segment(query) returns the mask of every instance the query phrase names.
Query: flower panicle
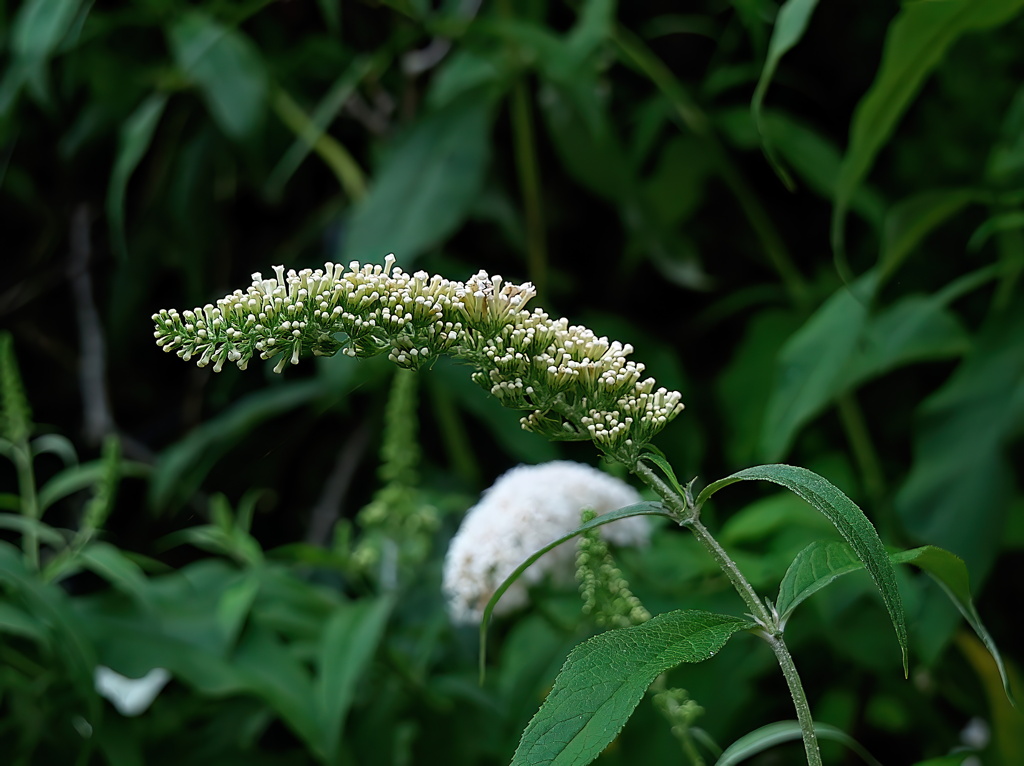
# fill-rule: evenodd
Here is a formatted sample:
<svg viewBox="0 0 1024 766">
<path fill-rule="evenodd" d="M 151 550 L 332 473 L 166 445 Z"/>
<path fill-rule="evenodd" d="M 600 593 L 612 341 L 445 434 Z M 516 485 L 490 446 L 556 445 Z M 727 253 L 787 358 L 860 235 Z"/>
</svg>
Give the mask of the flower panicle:
<svg viewBox="0 0 1024 766">
<path fill-rule="evenodd" d="M 163 310 L 153 315 L 157 346 L 219 372 L 229 362 L 244 370 L 253 357 L 278 358 L 276 373 L 305 356 L 343 354 L 360 358 L 386 353 L 391 361 L 410 370 L 428 366 L 441 355 L 451 355 L 478 368 L 472 379 L 509 407 L 530 411 L 521 421 L 523 427 L 557 439 L 592 439 L 601 448 L 630 462 L 639 456 L 640 448 L 683 409 L 679 393 L 656 387 L 653 378 L 644 378 L 644 365 L 629 358 L 634 348 L 528 306 L 536 291 L 532 283 L 514 284 L 480 270 L 464 283 L 421 271 L 406 274 L 389 254 L 382 264 L 327 264 L 321 269 L 288 270 L 276 265 L 270 278 L 254 272 L 252 285 L 192 311 Z"/>
</svg>

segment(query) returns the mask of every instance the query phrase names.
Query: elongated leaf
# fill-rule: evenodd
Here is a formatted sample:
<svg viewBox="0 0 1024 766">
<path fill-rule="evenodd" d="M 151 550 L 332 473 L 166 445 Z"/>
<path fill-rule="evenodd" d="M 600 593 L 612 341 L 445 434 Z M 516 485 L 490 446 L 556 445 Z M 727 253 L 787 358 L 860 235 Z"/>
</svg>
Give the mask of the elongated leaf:
<svg viewBox="0 0 1024 766">
<path fill-rule="evenodd" d="M 9 603 L 0 602 L 0 634 L 9 634 L 24 637 L 41 644 L 46 641 L 47 633 L 45 624 L 24 611 Z"/>
<path fill-rule="evenodd" d="M 802 732 L 798 721 L 779 721 L 761 727 L 739 738 L 726 749 L 715 763 L 715 766 L 733 766 L 778 744 L 802 739 Z M 866 763 L 875 766 L 882 766 L 870 753 L 851 737 L 841 730 L 828 724 L 814 723 L 814 730 L 819 739 L 827 739 L 839 742 L 857 754 Z"/>
<path fill-rule="evenodd" d="M 849 147 L 842 168 L 832 220 L 832 243 L 836 253 L 843 253 L 845 216 L 851 195 L 870 170 L 879 151 L 888 139 L 926 79 L 943 58 L 950 46 L 966 33 L 997 27 L 1013 17 L 1024 7 L 1024 0 L 946 0 L 942 2 L 906 2 L 888 30 L 880 67 L 872 86 L 857 106 L 851 126 Z"/>
<path fill-rule="evenodd" d="M 406 267 L 422 252 L 452 234 L 465 219 L 479 194 L 489 162 L 489 135 L 493 109 L 490 98 L 477 97 L 460 99 L 416 123 L 379 172 L 368 194 L 354 209 L 344 241 L 345 259 L 373 260 L 394 252 Z"/>
<path fill-rule="evenodd" d="M 743 470 L 711 484 L 701 492 L 696 502 L 698 508 L 719 489 L 742 480 L 764 480 L 785 487 L 796 494 L 829 519 L 866 567 L 881 595 L 895 630 L 901 648 L 905 675 L 908 671 L 907 638 L 904 612 L 892 564 L 874 527 L 858 506 L 837 488 L 821 476 L 801 467 L 784 465 L 764 465 Z"/>
<path fill-rule="evenodd" d="M 124 226 L 125 218 L 125 198 L 129 179 L 148 148 L 167 102 L 167 95 L 163 93 L 153 93 L 135 110 L 122 126 L 119 138 L 118 149 L 107 192 L 106 211 L 115 252 L 122 258 L 127 257 L 127 250 Z"/>
<path fill-rule="evenodd" d="M 968 189 L 931 190 L 915 195 L 894 206 L 886 217 L 879 263 L 880 278 L 885 279 L 894 273 L 906 258 L 922 241 L 929 233 L 969 204 L 984 200 L 984 194 L 980 189 Z"/>
<path fill-rule="evenodd" d="M 822 410 L 837 392 L 842 389 L 844 371 L 854 353 L 868 318 L 869 307 L 874 292 L 875 278 L 870 274 L 849 287 L 841 287 L 788 341 L 780 352 L 773 386 L 762 428 L 759 452 L 764 459 L 773 460 L 784 456 L 799 428 Z"/>
<path fill-rule="evenodd" d="M 890 554 L 890 560 L 896 564 L 913 564 L 928 573 L 940 586 L 978 636 L 996 663 L 1006 696 L 1012 701 L 1009 679 L 1000 653 L 977 612 L 971 595 L 969 573 L 963 560 L 946 550 L 933 546 L 925 546 Z M 834 541 L 814 542 L 798 554 L 784 577 L 780 587 L 777 605 L 783 625 L 799 604 L 841 576 L 860 570 L 864 567 L 847 544 Z"/>
<path fill-rule="evenodd" d="M 63 470 L 54 476 L 39 490 L 39 507 L 44 511 L 60 500 L 74 493 L 96 485 L 102 480 L 106 469 L 102 460 L 95 460 L 84 464 L 72 466 Z M 152 469 L 149 465 L 134 461 L 122 461 L 119 466 L 119 472 L 122 477 L 143 477 L 149 475 Z"/>
<path fill-rule="evenodd" d="M 383 634 L 393 603 L 388 597 L 345 604 L 338 608 L 324 629 L 319 652 L 319 672 L 316 684 L 317 703 L 320 728 L 324 738 L 323 745 L 328 765 L 337 761 L 345 717 L 353 701 L 356 683 L 366 672 Z"/>
<path fill-rule="evenodd" d="M 679 664 L 701 662 L 715 655 L 734 633 L 753 626 L 748 620 L 696 610 L 682 610 L 659 615 L 641 625 L 603 633 L 579 645 L 570 653 L 549 695 L 524 732 L 511 766 L 584 766 L 598 756 L 623 727 L 647 689 L 658 675 Z"/>
<path fill-rule="evenodd" d="M 37 60 L 49 57 L 55 50 L 69 29 L 81 4 L 81 0 L 30 0 L 20 7 L 11 27 L 10 47 L 16 56 Z"/>
<path fill-rule="evenodd" d="M 819 0 L 786 0 L 779 10 L 772 32 L 765 63 L 755 89 L 751 104 L 751 111 L 756 125 L 761 136 L 765 153 L 777 173 L 789 189 L 793 187 L 792 179 L 779 161 L 763 124 L 762 113 L 763 101 L 769 85 L 782 56 L 797 44 L 802 37 Z"/>
<path fill-rule="evenodd" d="M 267 103 L 267 78 L 262 59 L 256 46 L 240 31 L 223 25 L 203 13 L 193 12 L 184 15 L 171 27 L 169 34 L 171 47 L 177 64 L 185 76 L 198 85 L 212 117 L 227 136 L 237 141 L 247 139 L 261 128 Z"/>
<path fill-rule="evenodd" d="M 85 567 L 102 577 L 123 592 L 133 597 L 139 606 L 147 609 L 147 581 L 142 569 L 134 562 L 129 559 L 116 547 L 104 542 L 92 542 L 79 553 L 79 558 Z"/>
<path fill-rule="evenodd" d="M 599 516 L 558 538 L 534 553 L 515 569 L 495 591 L 484 610 L 480 628 L 480 675 L 483 680 L 486 658 L 486 631 L 494 608 L 502 596 L 524 571 L 548 551 L 584 532 L 623 518 L 642 515 L 657 515 L 675 518 L 661 503 L 646 501 L 616 510 Z"/>
</svg>

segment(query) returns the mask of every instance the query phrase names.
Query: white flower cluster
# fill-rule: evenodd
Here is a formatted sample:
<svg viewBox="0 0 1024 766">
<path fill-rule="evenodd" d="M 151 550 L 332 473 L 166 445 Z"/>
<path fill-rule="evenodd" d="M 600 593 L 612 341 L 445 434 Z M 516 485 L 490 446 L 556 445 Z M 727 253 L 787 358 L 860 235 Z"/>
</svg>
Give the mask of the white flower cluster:
<svg viewBox="0 0 1024 766">
<path fill-rule="evenodd" d="M 631 463 L 639 454 L 640 448 L 683 409 L 680 393 L 656 387 L 654 378 L 641 378 L 645 366 L 629 359 L 633 347 L 595 335 L 591 330 L 525 307 L 536 292 L 531 283 L 517 285 L 480 271 L 464 283 L 420 272 L 409 275 L 396 266 L 394 255 L 388 255 L 383 266 L 352 263 L 347 268 L 328 262 L 323 269 L 297 271 L 274 267 L 275 277 L 267 279 L 255 272 L 252 285 L 192 311 L 163 310 L 154 315 L 156 344 L 186 360 L 196 358 L 200 367 L 211 363 L 217 372 L 229 361 L 244 369 L 255 354 L 265 359 L 280 355 L 275 372 L 299 361 L 301 354 L 330 355 L 339 351 L 356 357 L 385 353 L 400 366 L 419 369 L 444 353 L 465 360 L 480 369 L 472 378 L 509 407 L 533 411 L 521 420 L 523 427 L 559 439 L 588 439 Z"/>
<path fill-rule="evenodd" d="M 579 526 L 583 509 L 592 509 L 599 515 L 640 501 L 640 495 L 629 485 L 590 466 L 568 461 L 554 461 L 538 465 L 517 467 L 502 475 L 466 516 L 447 553 L 443 577 L 443 586 L 452 619 L 457 622 L 479 622 L 486 604 L 499 586 L 523 561 L 542 547 Z M 526 604 L 528 599 L 528 587 L 549 576 L 562 583 L 571 580 L 574 572 L 574 546 L 568 542 L 548 552 L 523 573 L 497 603 L 493 614 L 506 614 Z M 646 517 L 638 516 L 615 521 L 599 528 L 603 538 L 619 545 L 641 546 L 648 542 L 650 532 Z"/>
</svg>

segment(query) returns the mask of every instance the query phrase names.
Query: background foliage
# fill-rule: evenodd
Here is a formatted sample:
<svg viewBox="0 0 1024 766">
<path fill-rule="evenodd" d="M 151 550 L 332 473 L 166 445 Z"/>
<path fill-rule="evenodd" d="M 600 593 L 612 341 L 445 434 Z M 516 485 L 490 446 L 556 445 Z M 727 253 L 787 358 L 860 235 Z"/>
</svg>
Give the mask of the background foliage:
<svg viewBox="0 0 1024 766">
<path fill-rule="evenodd" d="M 399 395 L 386 364 L 320 358 L 280 378 L 261 365 L 214 375 L 158 353 L 150 337 L 153 310 L 207 303 L 281 262 L 295 268 L 397 253 L 400 265 L 464 278 L 480 268 L 538 284 L 542 305 L 631 344 L 661 383 L 682 390 L 688 409 L 658 440 L 680 476 L 710 480 L 758 461 L 796 462 L 826 475 L 863 506 L 890 545 L 940 544 L 967 560 L 979 609 L 1015 673 L 1023 657 L 1011 610 L 1022 602 L 1024 339 L 1024 103 L 1020 0 L 949 0 L 884 4 L 704 0 L 691 3 L 397 1 L 381 3 L 31 0 L 0 5 L 0 200 L 5 274 L 0 306 L 34 416 L 6 401 L 8 457 L 33 451 L 38 497 L 29 502 L 17 459 L 3 466 L 0 554 L 0 740 L 14 763 L 505 763 L 570 648 L 595 630 L 565 591 L 539 593 L 536 609 L 498 628 L 488 684 L 476 686 L 474 633 L 449 627 L 438 588 L 445 543 L 480 490 L 511 465 L 563 457 L 593 461 L 585 446 L 549 444 L 524 432 L 459 369 L 441 364 Z M 817 718 L 848 731 L 885 762 L 907 763 L 950 754 L 970 719 L 987 722 L 986 765 L 1024 761 L 1023 721 L 1003 703 L 996 670 L 930 581 L 911 573 L 903 581 L 912 645 L 910 682 L 867 579 L 855 574 L 810 605 L 788 631 Z M 768 650 L 741 635 L 713 661 L 672 674 L 707 711 L 699 723 L 723 746 L 756 726 L 792 715 Z M 775 587 L 794 553 L 830 531 L 796 498 L 738 487 L 712 521 L 757 586 Z M 621 556 L 635 591 L 654 613 L 683 606 L 739 613 L 740 605 L 685 536 L 665 529 L 649 552 Z M 165 666 L 174 679 L 142 717 L 124 718 L 92 690 L 97 662 L 132 677 Z M 668 725 L 648 703 L 599 762 L 657 762 L 679 757 Z M 43 541 L 42 574 L 24 552 L 32 535 Z M 761 763 L 792 762 L 799 750 L 778 749 Z"/>
</svg>

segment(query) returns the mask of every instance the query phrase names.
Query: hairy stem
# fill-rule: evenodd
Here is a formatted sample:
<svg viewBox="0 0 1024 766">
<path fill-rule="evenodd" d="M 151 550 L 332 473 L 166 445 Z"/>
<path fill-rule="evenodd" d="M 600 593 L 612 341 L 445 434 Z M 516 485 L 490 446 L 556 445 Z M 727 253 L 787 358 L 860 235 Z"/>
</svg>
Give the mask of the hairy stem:
<svg viewBox="0 0 1024 766">
<path fill-rule="evenodd" d="M 764 628 L 758 633 L 772 648 L 788 685 L 794 704 L 801 729 L 807 760 L 809 766 L 823 766 L 808 702 L 793 660 L 784 642 L 777 618 L 763 601 L 732 559 L 699 519 L 699 508 L 693 508 L 687 499 L 667 483 L 649 466 L 640 461 L 633 467 L 633 472 L 659 494 L 668 506 L 678 513 L 681 506 L 686 512 L 679 517 L 680 524 L 688 527 L 729 580 L 750 611 L 750 615 Z"/>
</svg>

